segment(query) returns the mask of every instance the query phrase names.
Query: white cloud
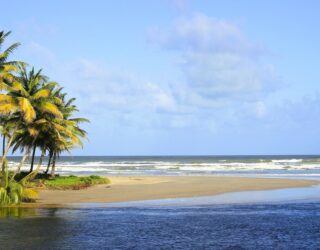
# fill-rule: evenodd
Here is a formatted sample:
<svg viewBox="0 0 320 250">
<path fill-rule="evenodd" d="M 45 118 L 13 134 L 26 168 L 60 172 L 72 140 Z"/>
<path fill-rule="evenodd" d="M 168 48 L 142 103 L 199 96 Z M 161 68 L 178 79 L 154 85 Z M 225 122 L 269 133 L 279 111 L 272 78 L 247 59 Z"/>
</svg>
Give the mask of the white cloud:
<svg viewBox="0 0 320 250">
<path fill-rule="evenodd" d="M 151 29 L 149 34 L 151 40 L 168 49 L 196 51 L 209 51 L 232 52 L 247 54 L 253 50 L 263 50 L 262 47 L 252 44 L 246 39 L 240 28 L 233 23 L 218 19 L 209 17 L 201 13 L 197 13 L 187 18 L 186 17 L 177 19 L 172 26 L 166 29 L 156 28 Z"/>
<path fill-rule="evenodd" d="M 203 14 L 198 13 L 189 18 L 181 18 L 176 21 L 173 26 L 167 29 L 153 29 L 150 33 L 150 40 L 164 49 L 177 52 L 181 59 L 179 66 L 184 77 L 184 81 L 188 88 L 188 90 L 193 92 L 191 99 L 199 100 L 203 103 L 215 103 L 223 98 L 225 102 L 243 102 L 251 101 L 256 102 L 271 91 L 278 88 L 279 80 L 272 65 L 264 62 L 266 53 L 262 46 L 249 41 L 238 26 L 230 22 L 209 17 Z M 198 100 L 194 105 L 201 105 Z"/>
<path fill-rule="evenodd" d="M 176 108 L 175 100 L 170 90 L 155 83 L 151 82 L 127 72 L 115 70 L 101 64 L 85 59 L 83 59 L 66 68 L 73 77 L 69 81 L 77 91 L 80 96 L 100 108 L 98 109 L 119 110 L 127 112 L 159 112 L 174 112 Z"/>
</svg>

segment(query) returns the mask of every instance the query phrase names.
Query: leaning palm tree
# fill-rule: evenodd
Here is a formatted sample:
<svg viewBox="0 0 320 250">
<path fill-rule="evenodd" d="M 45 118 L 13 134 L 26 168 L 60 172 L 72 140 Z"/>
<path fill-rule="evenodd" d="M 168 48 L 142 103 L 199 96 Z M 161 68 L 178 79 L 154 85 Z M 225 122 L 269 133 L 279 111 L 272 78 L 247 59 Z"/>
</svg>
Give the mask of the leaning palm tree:
<svg viewBox="0 0 320 250">
<path fill-rule="evenodd" d="M 10 34 L 12 32 L 7 32 L 1 31 L 0 34 L 0 89 L 1 91 L 1 86 L 4 82 L 9 81 L 13 78 L 12 71 L 16 70 L 17 61 L 10 61 L 8 60 L 13 51 L 19 47 L 20 43 L 15 43 L 11 45 L 6 49 L 2 52 L 2 47 L 5 40 Z M 9 126 L 6 126 L 4 120 L 5 122 L 6 117 L 0 117 L 1 118 L 0 125 L 1 133 L 3 137 L 3 141 L 2 146 L 3 150 L 2 152 L 4 155 L 6 135 L 7 137 L 10 133 L 10 129 Z"/>
<path fill-rule="evenodd" d="M 68 152 L 72 149 L 76 147 L 83 147 L 82 139 L 86 139 L 87 133 L 86 131 L 80 128 L 80 123 L 89 122 L 89 120 L 85 118 L 77 118 L 73 117 L 74 113 L 78 111 L 77 107 L 72 103 L 77 99 L 73 98 L 66 100 L 66 94 L 62 94 L 59 90 L 58 96 L 63 102 L 58 106 L 63 115 L 63 119 L 55 119 L 56 127 L 63 131 L 61 134 L 63 137 L 54 138 L 57 140 L 51 140 L 54 142 L 51 146 L 50 150 L 52 159 L 52 168 L 51 175 L 52 179 L 55 175 L 55 167 L 56 159 L 60 154 L 60 153 L 64 151 L 68 151 Z M 46 173 L 49 173 L 49 163 L 47 168 Z"/>
<path fill-rule="evenodd" d="M 17 173 L 20 173 L 21 169 L 24 164 L 26 159 L 29 158 L 32 147 L 38 145 L 37 142 L 38 136 L 42 129 L 39 125 L 39 120 L 35 120 L 31 123 L 22 123 L 18 130 L 17 131 L 12 144 L 13 145 L 12 150 L 13 154 L 14 153 L 18 150 L 23 154 L 21 161 L 11 178 L 11 179 L 15 179 L 14 178 Z"/>
<path fill-rule="evenodd" d="M 61 127 L 56 123 L 55 119 L 45 114 L 42 118 L 33 122 L 32 125 L 27 128 L 29 134 L 22 135 L 20 142 L 23 142 L 23 144 L 30 144 L 30 140 L 33 140 L 34 145 L 35 145 L 41 150 L 41 154 L 38 165 L 37 165 L 36 169 L 31 172 L 21 180 L 21 183 L 24 184 L 28 181 L 35 177 L 39 171 L 42 164 L 43 159 L 47 151 L 51 153 L 53 148 L 53 144 L 57 147 L 63 143 L 65 143 L 64 139 L 65 135 L 69 132 L 67 128 Z M 15 145 L 18 146 L 20 145 Z"/>
<path fill-rule="evenodd" d="M 82 139 L 86 139 L 86 131 L 80 128 L 80 123 L 89 122 L 89 120 L 84 118 L 74 118 L 74 113 L 78 112 L 77 106 L 73 104 L 76 98 L 67 99 L 67 94 L 62 92 L 62 88 L 57 85 L 52 86 L 52 97 L 56 100 L 56 104 L 61 112 L 64 118 L 54 118 L 51 122 L 55 131 L 51 133 L 49 148 L 49 158 L 47 166 L 46 172 L 47 175 L 52 164 L 51 177 L 55 177 L 55 168 L 56 158 L 64 151 L 69 152 L 72 148 L 79 147 L 83 147 Z"/>
<path fill-rule="evenodd" d="M 54 175 L 56 157 L 63 151 L 68 151 L 78 145 L 82 147 L 81 138 L 85 138 L 86 134 L 84 130 L 80 129 L 78 125 L 79 123 L 87 120 L 83 118 L 70 118 L 71 115 L 76 109 L 75 105 L 70 105 L 74 100 L 68 101 L 65 105 L 64 100 L 65 95 L 60 93 L 62 88 L 52 88 L 50 98 L 55 101 L 56 104 L 62 114 L 62 118 L 49 113 L 40 113 L 32 123 L 23 123 L 17 134 L 14 141 L 14 145 L 13 149 L 14 151 L 20 148 L 26 148 L 25 153 L 19 166 L 16 172 L 19 171 L 25 159 L 30 152 L 31 147 L 35 148 L 38 147 L 42 152 L 39 162 L 36 169 L 31 171 L 22 181 L 22 184 L 34 178 L 39 171 L 45 152 L 49 151 L 49 160 L 46 173 L 48 173 L 52 159 L 52 175 Z"/>
<path fill-rule="evenodd" d="M 51 176 L 55 176 L 55 165 L 56 159 L 63 151 L 70 151 L 73 147 L 82 146 L 82 139 L 86 138 L 86 131 L 80 127 L 80 123 L 89 121 L 84 118 L 74 118 L 74 114 L 79 110 L 73 103 L 75 99 L 66 100 L 66 94 L 62 93 L 62 89 L 56 82 L 49 82 L 47 77 L 42 74 L 41 70 L 35 72 L 34 68 L 28 70 L 25 63 L 7 60 L 9 56 L 19 45 L 19 43 L 15 43 L 2 52 L 3 43 L 9 34 L 2 31 L 0 34 L 0 132 L 3 136 L 3 153 L 0 159 L 1 172 L 0 175 L 1 180 L 0 191 L 0 204 L 10 204 L 20 202 L 24 194 L 23 193 L 25 183 L 36 176 L 42 166 L 42 162 L 47 152 L 49 153 L 49 160 L 46 173 L 52 164 Z M 19 150 L 24 154 L 19 166 L 9 181 L 8 174 L 8 170 L 6 156 L 12 146 L 13 152 Z M 19 172 L 26 159 L 31 153 L 31 166 L 30 173 L 21 180 L 21 184 L 15 181 L 15 174 Z M 33 170 L 34 157 L 36 149 L 40 149 L 41 155 L 37 167 Z"/>
<path fill-rule="evenodd" d="M 71 149 L 74 144 L 69 141 L 66 140 L 66 137 L 56 136 L 58 137 L 53 137 L 51 142 L 52 142 L 49 146 L 49 152 L 50 152 L 52 156 L 51 162 L 51 172 L 50 174 L 51 178 L 54 178 L 55 176 L 56 158 L 60 156 L 60 154 L 64 151 L 70 152 Z M 50 167 L 50 165 L 48 164 L 46 172 L 48 174 Z"/>
<path fill-rule="evenodd" d="M 2 48 L 6 38 L 10 35 L 11 32 L 7 32 L 1 31 L 0 34 L 0 94 L 5 84 L 13 80 L 13 72 L 17 70 L 16 65 L 19 63 L 16 61 L 9 61 L 9 57 L 15 49 L 19 47 L 20 43 L 15 43 L 11 45 L 6 49 L 2 51 Z M 5 155 L 5 147 L 6 137 L 10 136 L 11 131 L 12 127 L 10 127 L 8 123 L 5 122 L 7 117 L 3 116 L 0 111 L 1 124 L 0 122 L 1 132 L 3 137 L 2 150 L 3 155 Z M 2 170 L 1 175 L 1 181 L 2 187 L 8 185 L 6 175 Z M 10 105 L 6 105 L 0 104 L 0 110 L 6 110 L 10 109 Z M 4 170 L 6 165 L 2 158 L 0 161 L 1 168 Z M 2 195 L 4 191 L 6 191 L 2 190 Z"/>
<path fill-rule="evenodd" d="M 18 65 L 19 70 L 19 74 L 13 78 L 10 82 L 2 82 L 2 89 L 7 92 L 4 94 L 0 94 L 0 114 L 5 115 L 15 115 L 18 119 L 9 139 L 0 162 L 2 166 L 2 172 L 4 172 L 5 168 L 3 163 L 7 155 L 10 148 L 16 132 L 23 123 L 29 124 L 40 114 L 49 114 L 55 117 L 62 118 L 62 114 L 59 110 L 55 103 L 58 100 L 50 98 L 50 86 L 54 83 L 47 82 L 47 77 L 41 74 L 41 70 L 35 71 L 33 67 L 31 71 L 27 71 L 26 65 Z"/>
<path fill-rule="evenodd" d="M 11 33 L 11 31 L 8 32 L 0 31 L 0 91 L 2 90 L 3 86 L 6 82 L 8 82 L 12 81 L 13 77 L 13 72 L 17 71 L 17 65 L 26 65 L 25 63 L 18 61 L 13 60 L 9 60 L 10 55 L 21 45 L 18 42 L 14 43 L 4 50 L 2 51 L 3 44 L 7 38 Z M 5 121 L 6 117 L 0 117 L 1 118 L 0 123 L 1 133 L 3 137 L 3 141 L 2 146 L 3 149 L 2 154 L 4 154 L 6 137 L 8 137 L 12 128 L 6 125 Z"/>
<path fill-rule="evenodd" d="M 38 145 L 41 151 L 41 153 L 38 164 L 35 170 L 31 172 L 22 179 L 21 178 L 20 182 L 24 187 L 26 183 L 27 182 L 35 177 L 39 171 L 46 153 L 47 149 L 47 145 L 46 144 L 47 138 L 41 138 L 41 140 L 39 140 Z"/>
</svg>

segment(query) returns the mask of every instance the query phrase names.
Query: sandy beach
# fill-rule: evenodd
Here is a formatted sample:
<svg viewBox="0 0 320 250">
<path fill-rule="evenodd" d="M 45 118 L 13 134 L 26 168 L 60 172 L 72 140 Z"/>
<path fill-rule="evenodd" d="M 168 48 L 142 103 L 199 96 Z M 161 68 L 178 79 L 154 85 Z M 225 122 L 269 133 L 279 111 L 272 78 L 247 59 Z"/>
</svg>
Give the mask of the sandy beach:
<svg viewBox="0 0 320 250">
<path fill-rule="evenodd" d="M 303 187 L 311 186 L 319 183 L 318 181 L 308 180 L 279 179 L 265 178 L 224 177 L 223 177 L 203 176 L 110 176 L 111 184 L 105 185 L 100 185 L 81 190 L 41 190 L 37 204 L 41 206 L 60 205 L 74 203 L 106 203 L 157 199 L 170 198 L 177 198 L 203 196 L 214 195 L 230 192 L 248 191 Z"/>
</svg>

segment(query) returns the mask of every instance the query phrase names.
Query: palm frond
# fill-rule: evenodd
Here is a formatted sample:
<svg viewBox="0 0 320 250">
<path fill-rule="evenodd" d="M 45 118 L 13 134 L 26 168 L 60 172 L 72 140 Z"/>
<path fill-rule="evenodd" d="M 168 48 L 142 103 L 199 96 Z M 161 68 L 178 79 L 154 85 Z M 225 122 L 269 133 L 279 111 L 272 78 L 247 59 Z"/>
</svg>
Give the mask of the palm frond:
<svg viewBox="0 0 320 250">
<path fill-rule="evenodd" d="M 77 98 L 70 98 L 65 105 L 67 107 L 71 105 L 76 99 Z"/>
<path fill-rule="evenodd" d="M 5 54 L 10 55 L 12 52 L 13 54 L 13 51 L 17 49 L 21 44 L 17 42 L 18 43 L 15 43 L 10 46 L 5 50 L 4 51 Z"/>
<path fill-rule="evenodd" d="M 11 96 L 4 94 L 0 94 L 0 104 L 10 104 L 14 105 L 16 103 L 14 98 Z"/>
<path fill-rule="evenodd" d="M 77 123 L 90 123 L 90 120 L 85 118 L 72 118 L 68 120 L 73 121 Z"/>
<path fill-rule="evenodd" d="M 36 116 L 36 113 L 30 102 L 27 98 L 20 97 L 19 99 L 18 97 L 20 108 L 21 112 L 22 110 L 24 120 L 28 123 L 32 122 Z"/>
<path fill-rule="evenodd" d="M 11 86 L 11 92 L 12 90 L 18 92 L 19 92 L 25 97 L 29 96 L 29 94 L 25 89 L 23 85 L 19 82 L 18 81 L 14 81 Z"/>
<path fill-rule="evenodd" d="M 1 77 L 2 81 L 5 81 L 12 82 L 14 78 L 11 72 L 2 70 L 0 70 L 0 79 Z"/>
<path fill-rule="evenodd" d="M 17 110 L 17 106 L 13 104 L 7 103 L 3 104 L 1 104 L 0 107 L 0 114 L 7 115 L 12 113 L 16 111 Z"/>
<path fill-rule="evenodd" d="M 27 129 L 30 135 L 34 137 L 38 135 L 39 134 L 39 130 L 37 130 L 37 129 L 33 127 L 30 127 Z"/>
<path fill-rule="evenodd" d="M 17 67 L 16 66 L 12 64 L 4 63 L 3 66 L 3 70 L 7 72 L 13 71 L 17 71 Z"/>
<path fill-rule="evenodd" d="M 39 108 L 42 112 L 51 114 L 59 118 L 62 118 L 63 116 L 61 112 L 56 105 L 49 102 L 43 102 L 39 104 Z"/>
<path fill-rule="evenodd" d="M 31 97 L 35 100 L 42 98 L 45 98 L 49 96 L 50 94 L 50 93 L 49 89 L 42 89 L 38 91 Z"/>
<path fill-rule="evenodd" d="M 0 91 L 5 90 L 6 91 L 10 91 L 11 87 L 7 84 L 5 82 L 1 82 L 0 80 Z M 1 78 L 1 74 L 0 72 L 0 76 Z"/>
<path fill-rule="evenodd" d="M 63 103 L 63 101 L 58 97 L 53 97 L 54 103 L 58 105 L 62 105 Z"/>
</svg>

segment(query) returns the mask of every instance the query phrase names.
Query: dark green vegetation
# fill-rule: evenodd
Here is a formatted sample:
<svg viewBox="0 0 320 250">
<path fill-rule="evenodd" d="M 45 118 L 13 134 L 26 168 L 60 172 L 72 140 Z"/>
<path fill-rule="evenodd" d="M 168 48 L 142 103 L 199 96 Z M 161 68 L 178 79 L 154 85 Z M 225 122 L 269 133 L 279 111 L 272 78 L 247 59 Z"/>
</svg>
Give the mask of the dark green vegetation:
<svg viewBox="0 0 320 250">
<path fill-rule="evenodd" d="M 11 60 L 9 58 L 13 51 L 19 47 L 20 43 L 15 43 L 3 50 L 3 45 L 10 33 L 2 31 L 0 34 L 0 132 L 2 136 L 2 156 L 0 160 L 1 171 L 0 176 L 0 205 L 16 204 L 26 200 L 33 200 L 36 192 L 27 188 L 40 172 L 44 157 L 48 155 L 49 161 L 44 172 L 46 174 L 50 173 L 50 178 L 55 179 L 55 169 L 56 161 L 60 154 L 65 151 L 69 152 L 76 147 L 82 147 L 82 139 L 86 139 L 86 131 L 81 128 L 80 124 L 88 121 L 87 119 L 74 117 L 74 114 L 79 111 L 74 103 L 75 98 L 68 98 L 62 87 L 57 82 L 49 81 L 48 77 L 42 74 L 42 70 L 37 71 L 33 68 L 30 69 L 27 63 Z M 23 155 L 20 164 L 13 173 L 8 173 L 7 156 L 11 149 L 12 152 L 20 151 Z M 17 179 L 15 175 L 19 174 L 24 163 L 27 158 L 31 159 L 30 171 L 21 179 Z M 37 149 L 41 154 L 39 161 L 34 168 L 34 157 Z"/>
<path fill-rule="evenodd" d="M 89 187 L 93 185 L 102 184 L 106 184 L 110 183 L 110 179 L 94 175 L 88 176 L 80 176 L 82 177 L 72 175 L 68 176 L 61 176 L 57 175 L 52 179 L 50 175 L 43 173 L 38 173 L 33 179 L 33 180 L 28 182 L 27 186 L 33 188 L 38 187 L 36 188 L 59 189 L 65 190 L 70 189 L 77 190 Z M 16 181 L 18 182 L 24 178 L 29 173 L 25 172 L 21 172 L 15 176 Z"/>
</svg>

